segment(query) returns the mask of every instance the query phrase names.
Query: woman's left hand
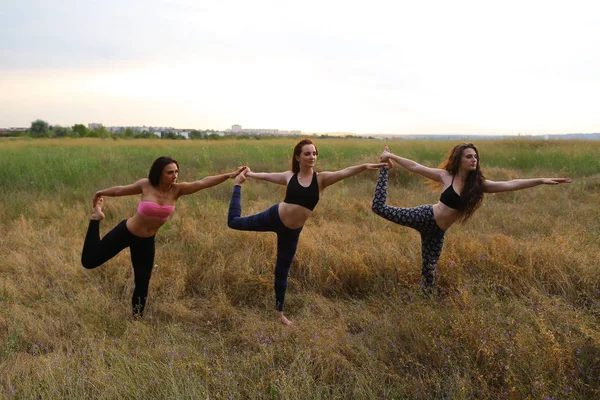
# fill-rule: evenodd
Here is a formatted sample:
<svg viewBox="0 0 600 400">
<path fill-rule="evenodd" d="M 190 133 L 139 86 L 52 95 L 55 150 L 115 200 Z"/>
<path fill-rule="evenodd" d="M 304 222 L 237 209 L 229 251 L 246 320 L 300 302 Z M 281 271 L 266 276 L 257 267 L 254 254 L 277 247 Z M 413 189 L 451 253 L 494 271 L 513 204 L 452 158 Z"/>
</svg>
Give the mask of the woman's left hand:
<svg viewBox="0 0 600 400">
<path fill-rule="evenodd" d="M 542 182 L 544 184 L 554 185 L 562 183 L 571 183 L 571 179 L 569 178 L 544 178 Z"/>
<path fill-rule="evenodd" d="M 371 163 L 363 164 L 366 166 L 367 170 L 377 170 L 380 168 L 388 166 L 388 163 L 386 162 L 383 162 L 379 163 Z"/>
<path fill-rule="evenodd" d="M 234 178 L 236 177 L 241 173 L 247 169 L 247 166 L 240 166 L 237 170 L 231 173 L 230 172 L 229 178 Z"/>
</svg>

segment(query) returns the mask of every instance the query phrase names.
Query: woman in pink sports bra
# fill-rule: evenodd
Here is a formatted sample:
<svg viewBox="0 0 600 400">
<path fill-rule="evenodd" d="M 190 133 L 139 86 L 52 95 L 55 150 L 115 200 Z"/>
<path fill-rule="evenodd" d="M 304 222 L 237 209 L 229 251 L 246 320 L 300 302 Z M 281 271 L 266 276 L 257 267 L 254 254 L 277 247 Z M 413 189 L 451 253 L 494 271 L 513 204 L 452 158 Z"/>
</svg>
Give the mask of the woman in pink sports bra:
<svg viewBox="0 0 600 400">
<path fill-rule="evenodd" d="M 240 174 L 247 167 L 240 167 L 236 171 L 224 174 L 206 177 L 198 181 L 187 183 L 177 183 L 179 169 L 178 162 L 170 157 L 159 157 L 152 165 L 148 177 L 126 186 L 116 186 L 97 191 L 93 198 L 93 210 L 82 252 L 82 265 L 87 269 L 96 268 L 112 258 L 126 247 L 130 247 L 131 258 L 134 271 L 135 288 L 132 299 L 132 310 L 134 317 L 142 317 L 145 306 L 152 269 L 154 265 L 155 243 L 155 235 L 158 230 L 168 219 L 174 210 L 176 202 L 180 196 L 192 194 L 204 189 L 217 185 Z M 117 197 L 141 194 L 141 200 L 133 217 L 122 221 L 101 239 L 99 230 L 100 222 L 104 217 L 102 210 L 103 196 Z"/>
</svg>

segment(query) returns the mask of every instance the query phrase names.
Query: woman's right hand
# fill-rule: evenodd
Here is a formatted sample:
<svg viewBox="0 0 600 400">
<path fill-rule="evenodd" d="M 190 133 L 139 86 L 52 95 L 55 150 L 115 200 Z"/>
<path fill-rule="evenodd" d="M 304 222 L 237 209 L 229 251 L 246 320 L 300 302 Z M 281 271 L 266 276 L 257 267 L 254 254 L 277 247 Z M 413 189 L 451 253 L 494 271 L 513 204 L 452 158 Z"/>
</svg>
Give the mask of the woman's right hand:
<svg viewBox="0 0 600 400">
<path fill-rule="evenodd" d="M 388 146 L 387 143 L 384 147 L 384 151 L 382 153 L 380 157 L 380 161 L 388 164 L 388 168 L 393 168 L 393 163 L 391 159 L 392 154 L 393 155 L 390 151 Z"/>
<path fill-rule="evenodd" d="M 95 207 L 98 201 L 102 198 L 102 195 L 99 190 L 98 192 L 95 193 L 93 199 L 93 207 Z"/>
</svg>

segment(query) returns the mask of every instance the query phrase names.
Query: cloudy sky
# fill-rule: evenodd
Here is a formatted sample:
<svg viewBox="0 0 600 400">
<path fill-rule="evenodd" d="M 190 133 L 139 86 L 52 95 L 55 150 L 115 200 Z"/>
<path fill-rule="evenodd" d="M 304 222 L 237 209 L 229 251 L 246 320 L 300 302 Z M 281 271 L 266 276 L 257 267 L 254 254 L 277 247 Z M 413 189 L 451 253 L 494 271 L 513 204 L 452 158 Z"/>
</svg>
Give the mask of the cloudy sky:
<svg viewBox="0 0 600 400">
<path fill-rule="evenodd" d="M 226 129 L 237 123 L 246 128 L 271 128 L 309 132 L 336 132 L 414 134 L 540 134 L 600 131 L 600 1 L 508 0 L 500 1 L 308 0 L 139 0 L 22 0 L 4 2 L 0 10 L 0 127 L 28 127 L 37 117 L 57 125 L 98 122 L 107 126 L 122 125 L 171 126 L 178 128 Z"/>
</svg>

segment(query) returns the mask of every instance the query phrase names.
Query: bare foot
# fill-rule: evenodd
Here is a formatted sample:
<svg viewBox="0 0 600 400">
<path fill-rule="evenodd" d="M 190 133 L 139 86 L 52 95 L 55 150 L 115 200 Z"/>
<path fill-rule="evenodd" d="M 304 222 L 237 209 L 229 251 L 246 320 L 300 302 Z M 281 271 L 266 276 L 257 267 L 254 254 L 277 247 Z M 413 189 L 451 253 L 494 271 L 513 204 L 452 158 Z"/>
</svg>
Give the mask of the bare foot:
<svg viewBox="0 0 600 400">
<path fill-rule="evenodd" d="M 387 167 L 389 169 L 394 168 L 394 165 L 391 158 L 389 157 L 391 153 L 387 144 L 384 147 L 384 151 L 381 156 L 380 160 L 381 162 L 385 162 L 388 164 Z"/>
<path fill-rule="evenodd" d="M 245 171 L 243 172 L 242 172 L 235 177 L 234 182 L 237 185 L 241 185 L 245 182 L 247 178 L 245 174 L 247 172 Z"/>
<path fill-rule="evenodd" d="M 281 311 L 276 311 L 275 314 L 276 319 L 285 326 L 290 327 L 295 327 L 295 324 L 291 321 L 286 318 Z"/>
<path fill-rule="evenodd" d="M 100 221 L 100 220 L 104 219 L 105 215 L 102 211 L 103 199 L 101 196 L 96 202 L 93 208 L 91 219 Z"/>
</svg>

